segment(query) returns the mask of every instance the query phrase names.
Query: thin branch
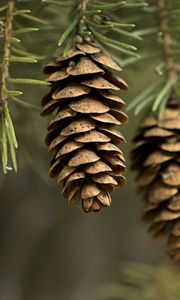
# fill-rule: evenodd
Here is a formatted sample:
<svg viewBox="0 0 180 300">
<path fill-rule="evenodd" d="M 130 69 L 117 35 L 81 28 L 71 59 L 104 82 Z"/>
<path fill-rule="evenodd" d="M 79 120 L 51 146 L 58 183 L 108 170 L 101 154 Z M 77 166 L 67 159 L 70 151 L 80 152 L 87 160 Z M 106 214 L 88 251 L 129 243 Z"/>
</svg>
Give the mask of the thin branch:
<svg viewBox="0 0 180 300">
<path fill-rule="evenodd" d="M 9 69 L 9 65 L 11 50 L 11 42 L 13 26 L 13 19 L 15 7 L 15 0 L 8 0 L 7 7 L 7 11 L 5 21 L 4 43 L 3 48 L 2 59 L 2 63 L 1 70 L 2 68 L 1 83 L 1 93 L 0 97 L 1 111 L 1 137 L 2 135 L 1 144 L 1 148 L 2 164 L 3 170 L 5 174 L 12 168 L 8 166 L 8 149 L 11 157 L 11 161 L 15 171 L 17 171 L 17 165 L 15 149 L 19 146 L 18 145 L 10 113 L 8 109 L 8 105 L 9 95 L 8 91 Z"/>
<path fill-rule="evenodd" d="M 171 34 L 169 28 L 169 22 L 168 18 L 167 5 L 166 0 L 158 0 L 158 10 L 160 23 L 160 27 L 164 41 L 164 54 L 167 68 L 168 74 L 169 79 L 173 85 L 175 85 L 177 81 L 177 72 L 176 63 L 173 57 L 173 42 Z"/>
<path fill-rule="evenodd" d="M 82 6 L 81 11 L 84 12 L 85 12 L 87 8 L 88 2 L 88 0 L 82 0 L 81 3 L 81 8 Z"/>
<path fill-rule="evenodd" d="M 86 12 L 88 5 L 89 0 L 80 0 L 79 3 L 78 7 L 79 23 L 79 30 L 78 30 L 80 34 L 80 36 L 83 31 L 88 31 L 88 30 L 86 22 L 87 17 L 86 16 L 84 13 Z M 84 37 L 84 39 L 88 39 L 89 41 L 89 37 Z"/>
<path fill-rule="evenodd" d="M 1 99 L 2 107 L 3 107 L 7 106 L 8 100 L 8 88 L 9 68 L 9 60 L 11 49 L 11 41 L 13 26 L 13 15 L 15 7 L 15 0 L 9 0 L 7 5 L 6 24 L 4 36 L 4 45 L 3 49 L 2 66 L 2 70 L 1 89 Z"/>
<path fill-rule="evenodd" d="M 15 8 L 15 0 L 8 0 L 7 8 L 6 23 L 4 37 L 3 57 L 2 58 L 2 69 L 1 88 L 1 101 L 2 107 L 7 107 L 8 103 L 8 88 L 9 68 L 9 61 L 11 49 L 11 41 L 13 26 L 13 15 Z"/>
</svg>

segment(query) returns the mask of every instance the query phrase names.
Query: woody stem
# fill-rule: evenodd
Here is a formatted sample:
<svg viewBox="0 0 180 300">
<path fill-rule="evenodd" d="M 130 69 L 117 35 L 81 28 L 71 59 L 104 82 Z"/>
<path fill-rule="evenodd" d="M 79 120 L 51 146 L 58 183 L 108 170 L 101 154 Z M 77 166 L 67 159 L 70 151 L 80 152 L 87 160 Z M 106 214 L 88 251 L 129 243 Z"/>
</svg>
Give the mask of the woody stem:
<svg viewBox="0 0 180 300">
<path fill-rule="evenodd" d="M 8 103 L 8 89 L 9 69 L 9 61 L 11 49 L 11 41 L 13 26 L 13 15 L 15 8 L 15 0 L 8 0 L 7 9 L 6 19 L 6 23 L 4 37 L 3 55 L 2 60 L 2 67 L 1 86 L 1 101 L 2 107 L 7 107 Z"/>
<path fill-rule="evenodd" d="M 173 42 L 171 34 L 169 28 L 169 22 L 167 14 L 167 5 L 166 1 L 168 0 L 158 0 L 158 9 L 160 24 L 160 28 L 164 41 L 164 55 L 166 63 L 168 74 L 169 79 L 173 85 L 175 85 L 177 81 L 177 70 L 176 63 L 173 57 Z"/>
</svg>

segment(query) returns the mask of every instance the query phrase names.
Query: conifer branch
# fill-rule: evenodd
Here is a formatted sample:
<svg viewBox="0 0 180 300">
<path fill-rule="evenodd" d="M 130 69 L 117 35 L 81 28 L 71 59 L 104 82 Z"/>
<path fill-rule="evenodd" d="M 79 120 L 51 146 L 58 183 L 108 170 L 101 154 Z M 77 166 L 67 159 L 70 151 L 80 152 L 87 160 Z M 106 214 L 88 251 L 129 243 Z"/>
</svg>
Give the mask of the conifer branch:
<svg viewBox="0 0 180 300">
<path fill-rule="evenodd" d="M 7 146 L 9 143 L 9 148 L 10 150 L 12 163 L 15 171 L 17 171 L 17 166 L 15 150 L 18 146 L 15 133 L 13 124 L 10 113 L 8 107 L 8 102 L 9 98 L 8 89 L 9 71 L 11 50 L 11 43 L 13 28 L 13 23 L 15 7 L 15 0 L 8 0 L 6 15 L 5 24 L 4 41 L 2 61 L 2 65 L 1 68 L 2 72 L 1 79 L 1 103 L 2 107 L 1 116 L 1 136 L 2 134 L 1 140 L 2 164 L 4 173 L 6 174 L 8 169 L 9 169 L 8 164 L 8 159 Z"/>
<path fill-rule="evenodd" d="M 78 43 L 83 41 L 96 42 L 102 46 L 106 52 L 111 49 L 111 57 L 123 66 L 124 58 L 129 58 L 133 56 L 139 59 L 139 55 L 136 53 L 137 49 L 134 45 L 130 45 L 123 39 L 127 39 L 141 40 L 141 37 L 137 34 L 133 34 L 132 29 L 135 25 L 128 22 L 128 18 L 124 17 L 122 13 L 122 20 L 118 15 L 114 14 L 114 10 L 120 12 L 121 9 L 127 11 L 127 16 L 129 16 L 131 9 L 139 9 L 148 5 L 147 3 L 143 1 L 139 2 L 127 3 L 127 1 L 113 1 L 110 4 L 108 1 L 86 0 L 77 0 L 72 3 L 71 1 L 63 2 L 65 1 L 60 2 L 56 0 L 40 0 L 44 3 L 47 3 L 56 6 L 71 9 L 72 12 L 71 17 L 73 21 L 65 31 L 58 42 L 58 46 L 63 48 L 63 56 L 66 56 L 68 51 L 74 43 Z M 112 39 L 108 39 L 109 33 L 112 33 Z M 119 22 L 120 19 L 125 22 Z M 132 62 L 129 59 L 129 64 Z M 124 42 L 121 42 L 122 38 Z"/>
<path fill-rule="evenodd" d="M 157 0 L 159 1 L 152 0 L 150 6 L 144 9 L 144 13 L 139 20 L 139 24 L 147 23 L 149 27 L 136 31 L 144 37 L 141 47 L 145 49 L 141 53 L 141 59 L 155 59 L 159 61 L 155 70 L 160 79 L 155 79 L 156 83 L 151 82 L 149 87 L 146 87 L 143 92 L 135 97 L 134 101 L 127 106 L 127 111 L 133 109 L 135 114 L 137 114 L 144 109 L 148 107 L 154 112 L 158 113 L 160 119 L 161 117 L 162 119 L 164 110 L 170 96 L 176 96 L 180 94 L 179 87 L 179 73 L 180 69 L 179 52 L 179 33 L 178 29 L 179 19 L 179 3 L 174 0 L 171 1 L 171 3 L 166 0 Z M 145 94 L 146 98 L 141 96 Z"/>
<path fill-rule="evenodd" d="M 13 22 L 15 6 L 15 0 L 8 0 L 7 11 L 6 19 L 6 23 L 4 37 L 3 57 L 2 58 L 2 69 L 1 88 L 1 101 L 2 107 L 6 107 L 8 104 L 8 88 L 9 68 L 9 62 L 11 51 L 11 41 L 13 26 Z"/>
<path fill-rule="evenodd" d="M 78 28 L 79 26 L 78 31 L 78 33 L 82 33 L 84 31 L 88 31 L 87 25 L 86 24 L 86 20 L 87 18 L 86 13 L 88 6 L 88 4 L 89 0 L 80 0 L 80 2 L 78 8 L 79 21 Z M 86 39 L 90 39 L 89 37 Z"/>
<path fill-rule="evenodd" d="M 80 0 L 79 8 L 80 14 L 82 17 L 80 21 L 80 23 L 82 19 L 86 19 L 84 15 L 83 15 L 86 11 L 88 7 L 88 4 L 89 0 Z"/>
<path fill-rule="evenodd" d="M 10 73 L 11 63 L 36 63 L 37 61 L 36 57 L 26 51 L 21 43 L 20 39 L 16 38 L 16 36 L 31 32 L 34 32 L 38 30 L 38 28 L 30 27 L 25 28 L 13 20 L 17 17 L 24 17 L 29 19 L 33 21 L 41 21 L 33 16 L 27 16 L 32 11 L 28 10 L 18 9 L 16 7 L 16 0 L 7 0 L 7 5 L 0 7 L 0 11 L 3 15 L 0 20 L 0 26 L 2 29 L 2 33 L 0 36 L 3 40 L 2 52 L 1 61 L 1 79 L 0 86 L 1 84 L 0 101 L 1 106 L 0 119 L 0 151 L 2 160 L 2 164 L 3 172 L 6 174 L 8 170 L 13 170 L 17 171 L 16 150 L 18 148 L 18 144 L 10 111 L 9 107 L 9 103 L 13 101 L 15 103 L 24 107 L 30 108 L 37 109 L 34 105 L 27 103 L 17 97 L 23 95 L 22 91 L 11 89 L 11 84 L 24 84 L 39 85 L 44 86 L 49 84 L 42 81 L 33 79 L 17 78 L 11 78 Z"/>
<path fill-rule="evenodd" d="M 177 81 L 177 72 L 176 63 L 173 56 L 173 50 L 172 45 L 173 47 L 172 37 L 169 28 L 168 13 L 167 9 L 167 5 L 166 0 L 158 0 L 158 11 L 160 27 L 161 32 L 164 42 L 164 48 L 163 46 L 164 53 L 164 57 L 166 64 L 167 71 L 168 73 L 168 77 L 170 81 L 173 85 L 175 85 Z"/>
</svg>

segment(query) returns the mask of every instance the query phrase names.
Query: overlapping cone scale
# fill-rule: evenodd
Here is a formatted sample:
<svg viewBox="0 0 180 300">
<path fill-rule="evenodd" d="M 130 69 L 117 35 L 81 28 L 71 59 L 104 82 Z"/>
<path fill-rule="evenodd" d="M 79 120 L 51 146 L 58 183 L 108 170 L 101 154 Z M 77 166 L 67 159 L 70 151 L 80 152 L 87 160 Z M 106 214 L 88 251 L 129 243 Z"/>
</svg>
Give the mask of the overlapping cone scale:
<svg viewBox="0 0 180 300">
<path fill-rule="evenodd" d="M 125 184 L 125 162 L 122 151 L 116 145 L 125 142 L 123 135 L 118 131 L 117 126 L 127 122 L 129 118 L 121 110 L 125 103 L 115 92 L 128 89 L 126 82 L 120 77 L 113 75 L 112 71 L 122 71 L 118 64 L 94 45 L 89 43 L 76 44 L 77 45 L 70 49 L 66 57 L 58 56 L 55 62 L 49 63 L 44 69 L 45 74 L 47 74 L 47 81 L 51 83 L 51 90 L 42 101 L 43 110 L 41 115 L 45 116 L 53 113 L 53 117 L 49 124 L 46 140 L 50 152 L 53 152 L 53 157 L 51 162 L 50 173 L 50 177 L 57 177 L 58 184 L 62 185 L 62 195 L 67 198 L 70 205 L 81 204 L 85 212 L 98 211 L 103 207 L 110 206 L 111 202 L 111 198 L 110 194 L 117 186 Z"/>
<path fill-rule="evenodd" d="M 169 99 L 167 107 L 165 110 L 163 119 L 159 120 L 153 116 L 148 117 L 141 126 L 140 131 L 134 142 L 134 148 L 132 152 L 132 168 L 138 171 L 137 180 L 140 192 L 144 193 L 144 199 L 145 203 L 144 210 L 144 220 L 151 223 L 150 230 L 154 238 L 155 237 L 163 236 L 167 238 L 167 251 L 174 261 L 180 261 L 180 99 Z"/>
</svg>

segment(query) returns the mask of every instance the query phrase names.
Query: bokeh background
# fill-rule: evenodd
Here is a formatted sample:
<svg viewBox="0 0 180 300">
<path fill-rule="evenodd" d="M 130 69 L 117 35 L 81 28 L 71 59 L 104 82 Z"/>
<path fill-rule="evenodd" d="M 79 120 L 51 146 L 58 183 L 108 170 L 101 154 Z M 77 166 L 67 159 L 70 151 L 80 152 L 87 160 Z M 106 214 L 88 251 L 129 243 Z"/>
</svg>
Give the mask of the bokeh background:
<svg viewBox="0 0 180 300">
<path fill-rule="evenodd" d="M 84 214 L 79 207 L 69 208 L 66 201 L 61 196 L 55 181 L 48 178 L 49 157 L 44 141 L 48 120 L 43 119 L 38 112 L 23 108 L 12 103 L 10 105 L 19 143 L 18 158 L 18 174 L 10 173 L 6 176 L 1 174 L 0 179 L 0 300 L 58 300 L 62 299 L 71 300 L 92 300 L 99 299 L 98 288 L 108 283 L 118 281 L 121 262 L 128 261 L 159 265 L 169 263 L 164 253 L 164 244 L 160 242 L 153 242 L 147 232 L 147 227 L 141 221 L 142 202 L 135 191 L 135 177 L 129 166 L 129 155 L 132 139 L 144 114 L 137 117 L 130 113 L 130 122 L 121 129 L 128 142 L 123 148 L 128 163 L 127 184 L 123 189 L 119 189 L 114 193 L 112 206 L 97 214 Z M 55 44 L 68 23 L 66 11 L 55 12 L 52 8 L 45 9 L 37 4 L 25 2 L 18 4 L 19 7 L 32 8 L 33 14 L 47 21 L 47 24 L 33 24 L 41 27 L 40 31 L 26 36 L 22 39 L 26 48 L 30 51 L 41 56 L 50 56 Z M 133 101 L 136 94 L 154 78 L 154 61 L 146 61 L 138 64 L 134 67 L 130 66 L 124 69 L 123 77 L 129 82 L 130 91 L 123 96 L 127 102 Z M 13 64 L 11 70 L 12 76 L 43 79 L 42 66 L 44 59 L 34 65 Z M 46 88 L 28 87 L 24 86 L 24 100 L 40 106 L 41 97 L 46 93 Z M 31 22 L 18 16 L 16 21 L 19 26 L 29 26 Z"/>
</svg>

